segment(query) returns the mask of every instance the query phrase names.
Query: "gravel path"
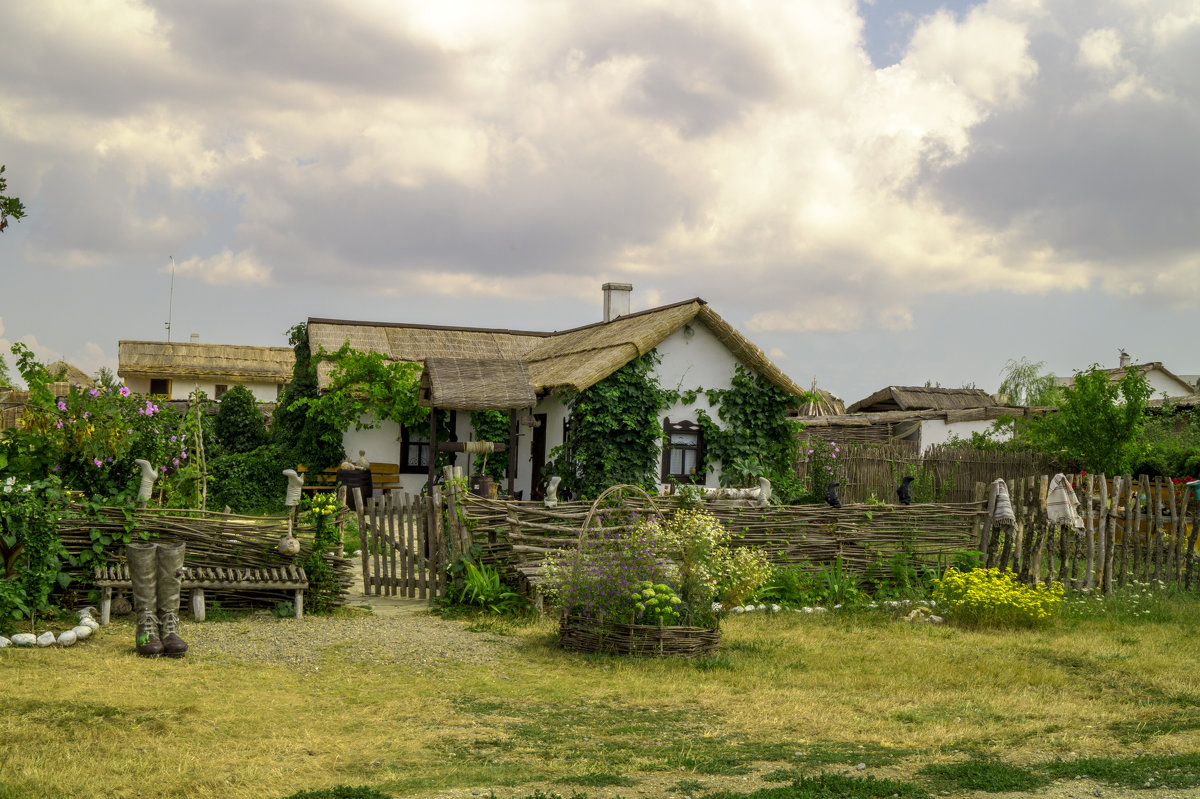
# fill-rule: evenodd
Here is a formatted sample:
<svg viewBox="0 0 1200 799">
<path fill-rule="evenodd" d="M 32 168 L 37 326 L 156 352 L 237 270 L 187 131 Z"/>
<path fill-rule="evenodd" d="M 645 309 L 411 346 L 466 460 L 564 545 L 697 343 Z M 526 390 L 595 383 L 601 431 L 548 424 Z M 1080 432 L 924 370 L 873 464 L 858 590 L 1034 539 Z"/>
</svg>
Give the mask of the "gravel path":
<svg viewBox="0 0 1200 799">
<path fill-rule="evenodd" d="M 484 633 L 467 632 L 457 623 L 424 613 L 346 618 L 307 616 L 301 620 L 277 618 L 269 612 L 259 612 L 239 620 L 226 622 L 184 623 L 182 633 L 189 643 L 189 657 L 213 658 L 242 663 L 262 662 L 280 665 L 301 672 L 312 672 L 322 664 L 327 649 L 337 647 L 339 657 L 350 662 L 390 665 L 403 664 L 423 669 L 434 669 L 452 663 L 489 664 L 517 644 L 517 640 Z"/>
</svg>

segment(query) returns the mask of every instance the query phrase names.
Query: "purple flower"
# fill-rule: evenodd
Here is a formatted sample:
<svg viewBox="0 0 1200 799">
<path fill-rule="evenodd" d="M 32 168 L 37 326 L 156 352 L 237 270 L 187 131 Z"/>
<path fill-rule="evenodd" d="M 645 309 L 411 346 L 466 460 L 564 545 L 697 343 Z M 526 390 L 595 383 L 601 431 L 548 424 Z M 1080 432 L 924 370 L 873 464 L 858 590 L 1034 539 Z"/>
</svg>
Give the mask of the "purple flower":
<svg viewBox="0 0 1200 799">
<path fill-rule="evenodd" d="M 98 467 L 100 467 L 102 464 L 101 460 L 97 458 L 98 459 L 93 459 L 94 465 Z"/>
<path fill-rule="evenodd" d="M 64 426 L 61 420 L 57 420 L 56 423 L 56 428 L 60 429 Z"/>
<path fill-rule="evenodd" d="M 130 395 L 131 391 L 127 386 L 122 386 L 119 391 L 119 393 L 122 397 L 126 397 Z"/>
<path fill-rule="evenodd" d="M 178 466 L 180 461 L 179 460 L 178 458 L 174 458 L 173 461 L 173 465 Z"/>
<path fill-rule="evenodd" d="M 88 393 L 92 398 L 98 397 L 99 392 L 97 388 L 92 388 Z"/>
<path fill-rule="evenodd" d="M 174 443 L 177 439 L 177 437 L 175 436 L 171 436 L 169 440 Z"/>
<path fill-rule="evenodd" d="M 64 411 L 67 409 L 67 404 L 62 400 L 58 400 L 57 406 L 59 410 Z"/>
<path fill-rule="evenodd" d="M 90 418 L 90 412 L 88 411 L 84 411 L 82 415 L 82 418 Z"/>
</svg>

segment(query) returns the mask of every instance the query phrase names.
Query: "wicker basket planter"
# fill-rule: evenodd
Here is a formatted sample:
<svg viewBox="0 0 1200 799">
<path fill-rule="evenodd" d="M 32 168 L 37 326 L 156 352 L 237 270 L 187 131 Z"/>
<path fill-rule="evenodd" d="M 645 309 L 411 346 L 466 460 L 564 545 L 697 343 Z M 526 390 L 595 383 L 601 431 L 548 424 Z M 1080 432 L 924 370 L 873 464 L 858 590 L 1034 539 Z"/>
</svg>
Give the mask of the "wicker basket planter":
<svg viewBox="0 0 1200 799">
<path fill-rule="evenodd" d="M 715 653 L 718 649 L 720 641 L 720 628 L 676 626 L 663 626 L 611 623 L 600 624 L 592 620 L 572 615 L 561 619 L 559 644 L 562 648 L 575 651 L 653 657 L 692 657 Z"/>
</svg>

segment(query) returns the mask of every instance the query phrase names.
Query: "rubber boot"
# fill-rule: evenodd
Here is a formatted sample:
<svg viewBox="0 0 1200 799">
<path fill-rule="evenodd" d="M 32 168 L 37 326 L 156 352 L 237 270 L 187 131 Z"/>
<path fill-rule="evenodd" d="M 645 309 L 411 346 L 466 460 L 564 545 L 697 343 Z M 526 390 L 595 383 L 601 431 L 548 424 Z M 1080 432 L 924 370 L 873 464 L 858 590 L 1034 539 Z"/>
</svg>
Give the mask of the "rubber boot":
<svg viewBox="0 0 1200 799">
<path fill-rule="evenodd" d="M 178 613 L 181 599 L 181 578 L 185 554 L 185 542 L 178 542 L 170 544 L 159 544 L 157 548 L 157 608 L 163 655 L 176 658 L 181 657 L 187 652 L 188 644 L 178 635 L 179 623 Z"/>
<path fill-rule="evenodd" d="M 157 598 L 157 568 L 156 545 L 152 543 L 129 543 L 126 548 L 126 553 L 132 585 L 133 607 L 136 618 L 136 635 L 135 644 L 137 653 L 141 656 L 148 657 L 158 656 L 164 651 L 159 635 L 159 626 L 156 614 Z"/>
</svg>

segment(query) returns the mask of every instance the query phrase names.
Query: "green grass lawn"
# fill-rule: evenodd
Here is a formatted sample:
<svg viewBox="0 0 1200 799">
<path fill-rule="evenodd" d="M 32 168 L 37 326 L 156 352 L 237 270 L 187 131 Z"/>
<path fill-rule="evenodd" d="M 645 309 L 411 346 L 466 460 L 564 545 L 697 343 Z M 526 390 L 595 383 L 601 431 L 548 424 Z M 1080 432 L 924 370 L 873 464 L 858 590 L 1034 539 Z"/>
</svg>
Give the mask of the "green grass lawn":
<svg viewBox="0 0 1200 799">
<path fill-rule="evenodd" d="M 1121 601 L 1075 600 L 1052 627 L 1034 631 L 981 631 L 911 624 L 881 611 L 737 616 L 726 621 L 721 653 L 697 661 L 637 660 L 566 653 L 556 648 L 554 624 L 461 617 L 444 622 L 465 637 L 502 633 L 513 645 L 496 648 L 496 660 L 482 666 L 450 659 L 435 666 L 373 665 L 345 655 L 359 644 L 351 638 L 326 651 L 319 670 L 300 672 L 262 662 L 188 656 L 180 661 L 138 659 L 131 654 L 131 628 L 119 622 L 75 649 L 0 651 L 5 711 L 0 717 L 0 798 L 100 796 L 218 797 L 357 796 L 612 796 L 918 796 L 940 792 L 1032 790 L 1051 781 L 1085 775 L 1106 785 L 1196 787 L 1200 761 L 1200 642 L 1194 631 L 1200 605 L 1194 596 L 1155 596 L 1128 590 Z"/>
</svg>

